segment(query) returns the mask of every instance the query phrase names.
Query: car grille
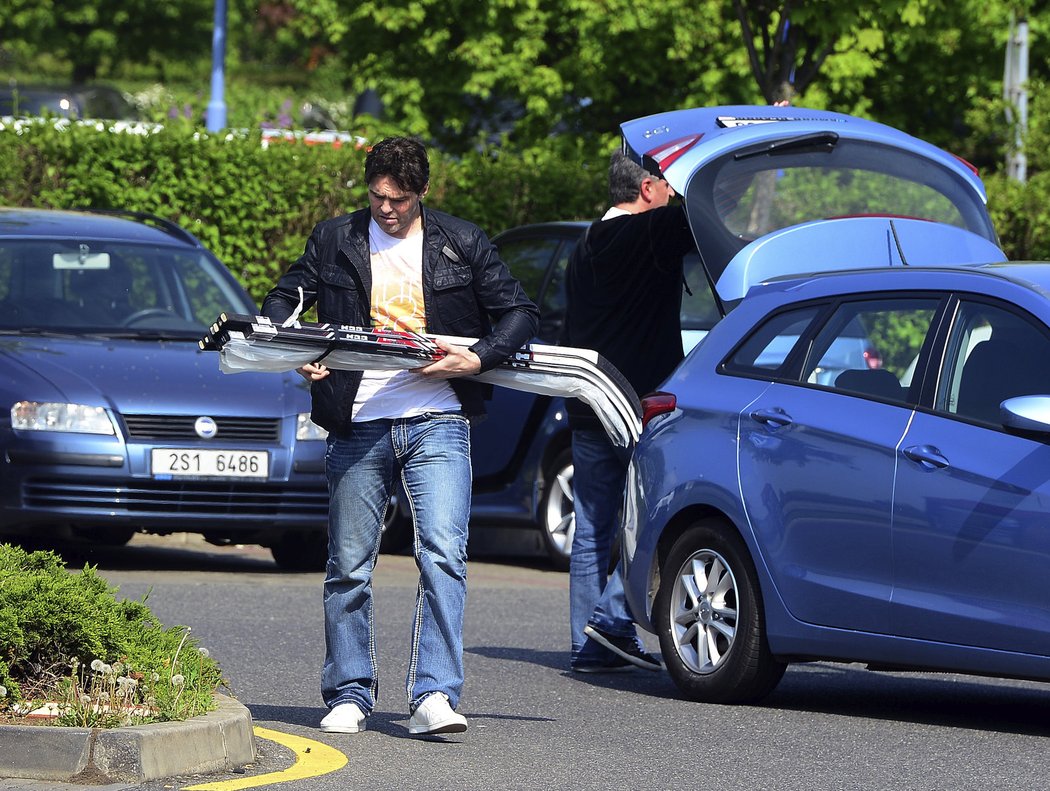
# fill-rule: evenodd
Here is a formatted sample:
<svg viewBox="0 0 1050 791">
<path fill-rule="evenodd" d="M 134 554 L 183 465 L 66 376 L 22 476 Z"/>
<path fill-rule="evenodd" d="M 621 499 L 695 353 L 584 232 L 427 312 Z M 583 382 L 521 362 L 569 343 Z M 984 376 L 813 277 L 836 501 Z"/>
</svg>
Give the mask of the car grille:
<svg viewBox="0 0 1050 791">
<path fill-rule="evenodd" d="M 130 438 L 144 440 L 200 440 L 194 428 L 197 416 L 175 415 L 125 415 L 123 416 Z M 227 441 L 236 440 L 276 442 L 280 435 L 280 419 L 267 418 L 215 417 L 217 429 L 214 439 Z"/>
<path fill-rule="evenodd" d="M 243 482 L 167 481 L 150 480 L 124 483 L 117 487 L 55 478 L 33 478 L 23 482 L 23 506 L 29 508 L 129 516 L 201 516 L 255 518 L 299 518 L 304 521 L 326 517 L 328 504 L 327 491 L 323 484 L 315 487 L 274 486 Z"/>
</svg>

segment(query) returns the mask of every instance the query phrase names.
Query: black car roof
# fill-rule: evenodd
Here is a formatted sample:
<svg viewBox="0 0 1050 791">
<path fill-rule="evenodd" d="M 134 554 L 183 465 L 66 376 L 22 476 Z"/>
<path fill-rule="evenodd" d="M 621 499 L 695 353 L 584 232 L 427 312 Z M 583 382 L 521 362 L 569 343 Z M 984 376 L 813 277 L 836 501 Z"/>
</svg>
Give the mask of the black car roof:
<svg viewBox="0 0 1050 791">
<path fill-rule="evenodd" d="M 531 235 L 538 231 L 562 231 L 567 235 L 580 234 L 592 221 L 578 220 L 572 221 L 550 221 L 518 226 L 504 230 L 493 238 L 500 238 L 512 235 Z"/>
<path fill-rule="evenodd" d="M 113 240 L 201 248 L 201 243 L 192 234 L 174 223 L 145 213 L 131 212 L 79 211 L 0 207 L 0 238 L 18 238 L 53 237 L 76 239 L 82 237 L 98 240 Z"/>
</svg>

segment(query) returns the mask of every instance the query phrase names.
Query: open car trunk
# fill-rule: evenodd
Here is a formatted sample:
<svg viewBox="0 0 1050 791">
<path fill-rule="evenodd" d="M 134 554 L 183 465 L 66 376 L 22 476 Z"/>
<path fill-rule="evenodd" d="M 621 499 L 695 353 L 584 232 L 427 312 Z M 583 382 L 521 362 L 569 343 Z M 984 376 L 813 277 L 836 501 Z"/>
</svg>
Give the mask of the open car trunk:
<svg viewBox="0 0 1050 791">
<path fill-rule="evenodd" d="M 802 108 L 733 106 L 671 111 L 622 124 L 624 152 L 649 168 L 658 167 L 683 199 L 704 266 L 723 314 L 755 283 L 781 275 L 868 267 L 981 263 L 1005 260 L 987 210 L 983 184 L 973 168 L 957 157 L 891 127 L 851 116 Z"/>
</svg>

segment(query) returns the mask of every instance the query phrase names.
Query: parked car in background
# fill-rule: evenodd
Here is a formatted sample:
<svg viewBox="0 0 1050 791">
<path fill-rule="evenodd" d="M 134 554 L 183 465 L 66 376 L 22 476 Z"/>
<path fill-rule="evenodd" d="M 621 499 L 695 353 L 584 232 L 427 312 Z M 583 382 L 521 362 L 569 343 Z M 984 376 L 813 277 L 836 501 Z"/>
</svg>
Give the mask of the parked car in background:
<svg viewBox="0 0 1050 791">
<path fill-rule="evenodd" d="M 684 696 L 707 702 L 752 702 L 771 692 L 791 662 L 821 660 L 863 663 L 873 669 L 948 671 L 1050 680 L 1050 619 L 1043 582 L 1050 555 L 1046 516 L 1050 502 L 1050 367 L 1050 263 L 1007 263 L 994 235 L 980 178 L 964 162 L 896 130 L 848 116 L 789 108 L 734 107 L 668 113 L 623 125 L 625 142 L 636 157 L 662 158 L 665 175 L 684 196 L 693 227 L 704 226 L 710 250 L 724 252 L 706 258 L 718 298 L 733 309 L 644 404 L 647 423 L 629 469 L 622 541 L 627 599 L 639 624 L 658 635 L 665 664 Z M 879 352 L 877 366 L 862 360 L 826 377 L 836 344 L 852 345 L 857 337 Z"/>
<path fill-rule="evenodd" d="M 99 119 L 125 121 L 136 121 L 141 119 L 137 109 L 122 92 L 112 87 L 99 85 L 81 86 L 16 86 L 0 88 L 0 116 L 25 117 L 36 117 L 48 115 L 80 120 L 85 119 Z"/>
<path fill-rule="evenodd" d="M 310 402 L 306 383 L 296 374 L 221 374 L 214 354 L 199 351 L 198 341 L 221 311 L 256 313 L 258 308 L 226 268 L 188 232 L 169 222 L 143 214 L 0 209 L 0 534 L 42 537 L 69 536 L 113 545 L 127 542 L 137 530 L 153 533 L 196 532 L 214 543 L 257 543 L 269 547 L 279 566 L 292 569 L 321 568 L 326 555 L 327 495 L 323 474 L 324 432 L 309 420 Z"/>
</svg>

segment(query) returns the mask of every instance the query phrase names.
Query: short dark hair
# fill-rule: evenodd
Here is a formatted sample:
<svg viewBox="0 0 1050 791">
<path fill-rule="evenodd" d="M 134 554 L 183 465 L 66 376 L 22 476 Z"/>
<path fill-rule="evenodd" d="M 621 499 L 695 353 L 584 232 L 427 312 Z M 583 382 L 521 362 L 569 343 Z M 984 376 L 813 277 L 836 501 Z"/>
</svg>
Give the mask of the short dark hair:
<svg viewBox="0 0 1050 791">
<path fill-rule="evenodd" d="M 425 191 L 429 182 L 429 163 L 426 148 L 419 140 L 405 137 L 390 137 L 382 140 L 370 149 L 365 160 L 365 180 L 369 185 L 376 176 L 387 176 L 394 180 L 400 188 L 406 191 L 421 194 Z"/>
<path fill-rule="evenodd" d="M 609 194 L 611 205 L 618 205 L 624 203 L 631 203 L 639 197 L 642 181 L 648 178 L 655 178 L 646 169 L 629 158 L 619 150 L 611 154 L 609 169 Z"/>
</svg>

